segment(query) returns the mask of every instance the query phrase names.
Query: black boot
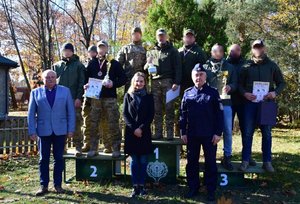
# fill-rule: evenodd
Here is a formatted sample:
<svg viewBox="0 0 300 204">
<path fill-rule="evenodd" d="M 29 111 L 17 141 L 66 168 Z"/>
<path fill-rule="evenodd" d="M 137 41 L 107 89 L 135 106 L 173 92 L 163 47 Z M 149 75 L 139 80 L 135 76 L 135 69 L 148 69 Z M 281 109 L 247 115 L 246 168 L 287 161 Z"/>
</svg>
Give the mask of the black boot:
<svg viewBox="0 0 300 204">
<path fill-rule="evenodd" d="M 139 194 L 140 196 L 140 191 L 138 186 L 134 186 L 132 190 L 131 197 L 132 198 L 134 198 L 138 196 Z"/>
<path fill-rule="evenodd" d="M 215 201 L 215 192 L 208 192 L 207 197 L 207 201 L 211 201 L 209 202 Z"/>
<path fill-rule="evenodd" d="M 184 196 L 184 198 L 188 198 L 186 199 L 192 198 L 198 195 L 199 190 L 197 189 L 189 189 L 189 190 Z"/>
<path fill-rule="evenodd" d="M 226 170 L 231 171 L 234 169 L 232 164 L 231 161 L 231 156 L 224 156 L 221 162 L 222 165 Z"/>
<path fill-rule="evenodd" d="M 145 189 L 144 185 L 140 185 L 142 186 L 139 186 L 139 191 L 141 196 L 143 196 L 147 195 L 147 193 Z"/>
</svg>

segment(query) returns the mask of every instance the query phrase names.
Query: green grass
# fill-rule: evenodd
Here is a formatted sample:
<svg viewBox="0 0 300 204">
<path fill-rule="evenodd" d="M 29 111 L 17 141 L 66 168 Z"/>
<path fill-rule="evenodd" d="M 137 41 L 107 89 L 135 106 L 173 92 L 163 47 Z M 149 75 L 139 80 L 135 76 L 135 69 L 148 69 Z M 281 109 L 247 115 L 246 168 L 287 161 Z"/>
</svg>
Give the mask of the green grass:
<svg viewBox="0 0 300 204">
<path fill-rule="evenodd" d="M 0 160 L 0 203 L 94 203 L 205 203 L 205 195 L 201 194 L 193 200 L 186 200 L 182 198 L 182 194 L 187 190 L 185 180 L 181 180 L 175 185 L 164 185 L 154 186 L 150 184 L 147 186 L 149 194 L 146 198 L 131 199 L 127 196 L 131 193 L 131 186 L 129 181 L 125 181 L 121 179 L 117 179 L 111 182 L 103 182 L 99 183 L 91 182 L 83 182 L 75 181 L 69 184 L 63 184 L 63 187 L 67 190 L 66 194 L 60 195 L 53 193 L 48 194 L 43 197 L 35 197 L 34 192 L 39 188 L 38 165 L 38 158 L 35 156 L 30 158 L 20 157 L 16 157 L 5 160 Z M 300 130 L 273 129 L 273 163 L 276 170 L 276 174 L 264 174 L 247 179 L 244 186 L 222 188 L 218 188 L 217 194 L 218 198 L 224 197 L 230 199 L 235 203 L 300 203 L 300 197 L 299 193 L 300 185 Z M 257 161 L 261 161 L 261 137 L 259 132 L 257 132 L 254 139 L 253 148 L 253 156 Z M 234 160 L 240 160 L 241 142 L 241 137 L 237 134 L 233 139 L 234 154 L 233 156 Z M 74 173 L 74 161 L 67 161 L 68 174 Z M 218 148 L 218 158 L 222 157 L 222 143 Z M 182 172 L 184 172 L 185 159 L 182 159 Z M 50 172 L 53 170 L 51 165 Z"/>
</svg>

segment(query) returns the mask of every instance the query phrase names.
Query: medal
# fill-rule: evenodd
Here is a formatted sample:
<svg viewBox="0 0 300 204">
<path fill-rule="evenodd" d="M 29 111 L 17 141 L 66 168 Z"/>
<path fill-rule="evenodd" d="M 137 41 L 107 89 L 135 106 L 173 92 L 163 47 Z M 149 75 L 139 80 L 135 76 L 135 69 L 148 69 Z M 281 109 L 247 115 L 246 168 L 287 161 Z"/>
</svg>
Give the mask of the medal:
<svg viewBox="0 0 300 204">
<path fill-rule="evenodd" d="M 97 75 L 100 77 L 103 75 L 102 71 L 101 71 L 103 66 L 105 62 L 105 60 L 102 61 L 102 63 L 99 59 L 99 71 Z"/>
</svg>

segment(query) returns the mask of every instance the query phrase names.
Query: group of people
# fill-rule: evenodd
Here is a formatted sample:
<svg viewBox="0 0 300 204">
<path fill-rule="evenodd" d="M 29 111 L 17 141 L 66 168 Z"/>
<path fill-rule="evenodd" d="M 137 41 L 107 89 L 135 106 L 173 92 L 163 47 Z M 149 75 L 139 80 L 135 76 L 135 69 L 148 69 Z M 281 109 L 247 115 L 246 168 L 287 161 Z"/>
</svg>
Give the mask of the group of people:
<svg viewBox="0 0 300 204">
<path fill-rule="evenodd" d="M 182 99 L 179 110 L 180 114 L 179 123 L 181 138 L 187 145 L 187 163 L 186 170 L 189 189 L 185 197 L 191 198 L 197 195 L 200 187 L 199 170 L 199 161 L 200 147 L 202 146 L 205 158 L 205 172 L 204 179 L 208 194 L 208 200 L 214 200 L 217 183 L 217 173 L 216 158 L 217 144 L 223 135 L 224 146 L 222 164 L 229 171 L 234 170 L 231 162 L 232 150 L 232 133 L 234 117 L 238 116 L 240 129 L 242 137 L 242 162 L 238 170 L 246 171 L 249 165 L 257 165 L 251 156 L 252 139 L 257 123 L 257 116 L 260 102 L 255 101 L 256 97 L 253 93 L 253 83 L 257 81 L 269 82 L 269 92 L 264 96 L 264 100 L 274 100 L 283 89 L 285 85 L 282 73 L 277 65 L 266 54 L 265 43 L 261 40 L 255 40 L 252 44 L 252 56 L 250 60 L 244 60 L 241 54 L 241 47 L 237 44 L 233 44 L 229 49 L 228 57 L 225 58 L 223 45 L 215 44 L 211 49 L 211 57 L 207 59 L 206 54 L 196 42 L 196 33 L 190 29 L 183 30 L 183 46 L 178 50 L 169 42 L 166 30 L 161 28 L 156 31 L 156 43 L 153 47 L 146 49 L 142 43 L 142 30 L 138 26 L 131 31 L 132 42 L 121 48 L 115 60 L 108 55 L 109 46 L 107 42 L 102 40 L 88 49 L 89 59 L 85 67 L 80 61 L 79 57 L 75 54 L 73 44 L 67 43 L 62 46 L 63 59 L 54 65 L 53 69 L 44 71 L 42 75 L 44 86 L 31 91 L 28 114 L 29 134 L 32 139 L 38 138 L 40 157 L 39 167 L 41 188 L 37 191 L 36 195 L 43 195 L 48 192 L 49 176 L 49 163 L 51 144 L 53 149 L 54 163 L 54 186 L 57 193 L 63 192 L 61 185 L 62 181 L 63 159 L 66 137 L 72 137 L 76 152 L 74 156 L 80 156 L 83 152 L 87 152 L 87 157 L 92 157 L 98 154 L 99 138 L 99 130 L 101 130 L 105 153 L 111 153 L 113 157 L 119 157 L 122 139 L 119 122 L 120 115 L 117 103 L 117 88 L 124 86 L 123 116 L 125 123 L 125 153 L 131 156 L 131 171 L 133 186 L 132 197 L 147 194 L 144 187 L 146 178 L 147 158 L 152 151 L 152 139 L 162 139 L 165 134 L 167 140 L 173 140 L 176 126 L 174 100 L 166 104 L 166 92 L 170 90 L 176 91 L 179 87 Z M 263 168 L 269 172 L 274 172 L 271 160 L 271 150 L 272 138 L 270 125 L 259 125 L 262 135 Z M 84 97 L 85 90 L 89 88 L 88 80 L 91 78 L 103 80 L 102 90 L 99 99 Z"/>
</svg>

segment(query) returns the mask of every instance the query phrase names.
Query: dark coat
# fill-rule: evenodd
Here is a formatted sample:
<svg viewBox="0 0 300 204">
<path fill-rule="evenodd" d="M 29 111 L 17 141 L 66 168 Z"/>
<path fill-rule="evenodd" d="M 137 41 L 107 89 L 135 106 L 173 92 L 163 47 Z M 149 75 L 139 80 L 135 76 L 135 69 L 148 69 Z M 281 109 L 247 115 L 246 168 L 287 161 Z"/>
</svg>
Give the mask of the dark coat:
<svg viewBox="0 0 300 204">
<path fill-rule="evenodd" d="M 134 98 L 130 94 L 126 93 L 124 97 L 123 114 L 126 126 L 125 129 L 125 153 L 130 154 L 139 155 L 150 154 L 153 150 L 151 138 L 152 134 L 151 133 L 151 127 L 150 127 L 154 117 L 154 102 L 152 94 L 147 94 L 141 98 L 141 101 L 138 107 L 136 107 Z M 139 138 L 134 135 L 134 130 L 141 127 L 142 131 L 142 136 L 143 137 Z"/>
</svg>

